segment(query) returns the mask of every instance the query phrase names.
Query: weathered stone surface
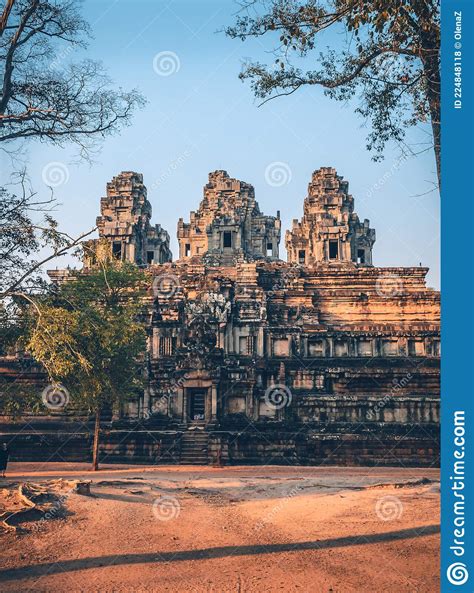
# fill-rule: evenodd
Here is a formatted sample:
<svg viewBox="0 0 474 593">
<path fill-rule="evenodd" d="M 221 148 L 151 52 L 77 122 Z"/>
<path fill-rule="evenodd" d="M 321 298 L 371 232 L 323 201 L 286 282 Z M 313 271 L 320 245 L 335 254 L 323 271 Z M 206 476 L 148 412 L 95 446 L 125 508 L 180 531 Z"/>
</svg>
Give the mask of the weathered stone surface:
<svg viewBox="0 0 474 593">
<path fill-rule="evenodd" d="M 395 268 L 401 287 L 400 294 L 388 297 L 377 288 L 380 278 L 395 269 L 361 267 L 316 269 L 277 263 L 254 262 L 227 268 L 190 267 L 185 264 L 163 266 L 159 273 L 173 276 L 176 289 L 173 295 L 155 295 L 150 344 L 150 391 L 145 412 L 155 409 L 155 400 L 162 402 L 163 393 L 168 393 L 169 405 L 166 416 L 184 423 L 190 422 L 188 401 L 193 391 L 201 389 L 205 395 L 204 421 L 224 422 L 240 414 L 253 421 L 270 419 L 284 421 L 288 414 L 306 422 L 320 419 L 320 413 L 304 411 L 315 395 L 321 398 L 324 419 L 331 421 L 361 422 L 375 405 L 378 420 L 384 422 L 437 422 L 436 415 L 421 416 L 406 403 L 391 416 L 393 402 L 402 396 L 414 396 L 423 408 L 427 405 L 425 399 L 439 396 L 439 294 L 425 287 L 426 268 Z M 275 385 L 287 390 L 292 402 L 282 409 L 272 404 L 272 389 Z M 340 396 L 351 396 L 360 410 L 347 416 L 347 405 L 341 406 Z M 191 328 L 198 323 L 203 324 L 211 347 L 207 349 L 202 333 L 196 339 Z M 202 305 L 203 294 L 225 305 L 222 310 Z"/>
</svg>

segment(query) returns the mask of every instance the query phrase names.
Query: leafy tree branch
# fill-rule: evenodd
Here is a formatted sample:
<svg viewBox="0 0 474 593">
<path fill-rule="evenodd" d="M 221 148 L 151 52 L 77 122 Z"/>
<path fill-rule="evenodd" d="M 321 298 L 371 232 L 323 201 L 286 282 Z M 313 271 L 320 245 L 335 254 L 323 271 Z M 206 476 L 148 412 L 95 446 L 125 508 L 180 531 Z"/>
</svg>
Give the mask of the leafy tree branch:
<svg viewBox="0 0 474 593">
<path fill-rule="evenodd" d="M 233 25 L 226 28 L 227 35 L 241 40 L 266 36 L 274 40 L 273 53 L 275 57 L 273 64 L 264 64 L 250 60 L 245 63 L 240 78 L 249 81 L 256 96 L 263 100 L 262 104 L 277 97 L 294 93 L 303 86 L 320 86 L 329 97 L 342 101 L 358 100 L 356 112 L 371 123 L 372 130 L 367 139 L 367 148 L 374 151 L 375 159 L 382 158 L 386 143 L 390 140 L 403 143 L 407 128 L 426 122 L 430 122 L 438 177 L 440 183 L 440 20 L 438 0 L 245 0 Z M 323 47 L 329 40 L 333 47 Z M 303 64 L 310 64 L 311 68 L 303 68 Z M 339 33 L 343 33 L 341 43 Z"/>
</svg>

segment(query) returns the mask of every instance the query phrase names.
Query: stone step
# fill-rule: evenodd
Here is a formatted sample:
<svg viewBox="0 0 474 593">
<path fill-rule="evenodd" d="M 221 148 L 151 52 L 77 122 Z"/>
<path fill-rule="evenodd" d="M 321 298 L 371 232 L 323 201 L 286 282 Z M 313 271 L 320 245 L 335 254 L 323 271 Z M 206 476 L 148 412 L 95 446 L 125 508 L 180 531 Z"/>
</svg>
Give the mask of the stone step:
<svg viewBox="0 0 474 593">
<path fill-rule="evenodd" d="M 200 430 L 189 430 L 183 433 L 181 440 L 180 464 L 201 465 L 208 465 L 208 433 Z"/>
<path fill-rule="evenodd" d="M 196 453 L 204 455 L 208 454 L 207 453 L 207 447 L 200 447 L 198 448 L 183 448 L 181 449 L 182 453 Z"/>
<path fill-rule="evenodd" d="M 184 432 L 182 438 L 190 441 L 198 439 L 206 439 L 206 441 L 208 437 L 208 433 L 204 433 L 198 432 L 200 433 L 190 432 Z"/>
<path fill-rule="evenodd" d="M 197 449 L 182 448 L 181 450 L 181 454 L 192 454 L 207 455 L 208 452 L 207 448 L 195 448 Z"/>
</svg>

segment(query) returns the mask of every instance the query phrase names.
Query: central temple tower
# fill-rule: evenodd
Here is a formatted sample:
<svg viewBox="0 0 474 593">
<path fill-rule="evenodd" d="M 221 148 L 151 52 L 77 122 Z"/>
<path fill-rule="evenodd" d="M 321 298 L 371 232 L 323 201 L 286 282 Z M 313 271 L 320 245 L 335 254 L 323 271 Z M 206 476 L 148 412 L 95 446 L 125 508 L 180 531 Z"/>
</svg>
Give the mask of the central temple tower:
<svg viewBox="0 0 474 593">
<path fill-rule="evenodd" d="M 197 212 L 190 212 L 190 223 L 185 223 L 181 217 L 178 222 L 177 236 L 179 243 L 179 260 L 196 257 L 206 257 L 222 265 L 232 265 L 238 261 L 250 261 L 264 258 L 277 261 L 281 229 L 279 212 L 276 217 L 263 215 L 260 211 L 252 185 L 229 177 L 226 171 L 218 170 L 209 174 L 209 180 L 204 189 L 204 195 Z"/>
</svg>

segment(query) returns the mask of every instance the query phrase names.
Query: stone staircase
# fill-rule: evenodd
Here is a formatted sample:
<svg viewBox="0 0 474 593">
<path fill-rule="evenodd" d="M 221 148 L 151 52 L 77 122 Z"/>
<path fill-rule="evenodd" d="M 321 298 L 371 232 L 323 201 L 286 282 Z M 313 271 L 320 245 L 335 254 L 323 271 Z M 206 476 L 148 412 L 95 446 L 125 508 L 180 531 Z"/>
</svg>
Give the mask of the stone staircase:
<svg viewBox="0 0 474 593">
<path fill-rule="evenodd" d="M 195 429 L 188 429 L 183 434 L 181 440 L 180 464 L 199 465 L 208 465 L 208 434 L 205 430 Z"/>
</svg>

